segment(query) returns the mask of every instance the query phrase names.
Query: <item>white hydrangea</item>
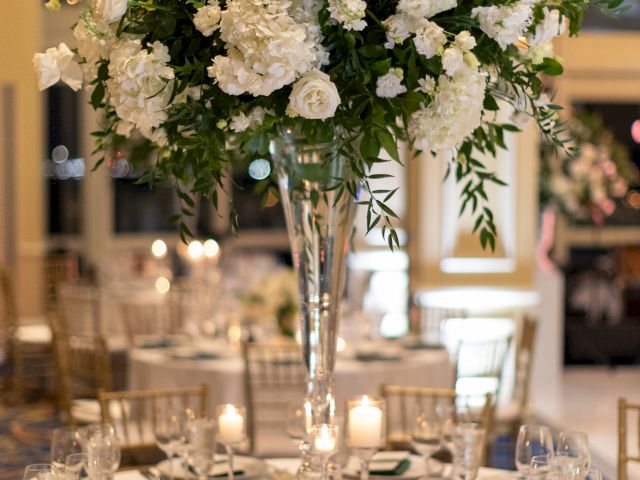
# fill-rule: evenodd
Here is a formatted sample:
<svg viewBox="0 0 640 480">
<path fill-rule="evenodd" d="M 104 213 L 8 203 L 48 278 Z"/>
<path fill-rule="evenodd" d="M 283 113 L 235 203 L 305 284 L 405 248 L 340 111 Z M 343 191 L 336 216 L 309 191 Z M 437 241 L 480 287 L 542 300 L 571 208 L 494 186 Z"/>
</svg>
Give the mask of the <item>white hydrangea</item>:
<svg viewBox="0 0 640 480">
<path fill-rule="evenodd" d="M 391 68 L 388 73 L 377 78 L 376 85 L 376 96 L 384 98 L 393 98 L 400 94 L 404 93 L 408 90 L 406 88 L 402 83 L 404 76 L 404 71 L 400 68 Z"/>
<path fill-rule="evenodd" d="M 476 45 L 476 40 L 474 36 L 468 31 L 465 30 L 458 33 L 455 38 L 454 42 L 455 46 L 459 48 L 463 52 L 468 52 L 473 49 Z"/>
<path fill-rule="evenodd" d="M 154 140 L 158 138 L 158 133 L 153 133 L 167 118 L 166 108 L 171 97 L 174 72 L 167 64 L 170 60 L 168 49 L 165 45 L 157 41 L 150 45 L 151 52 L 142 47 L 140 40 L 128 40 L 116 44 L 109 57 L 109 78 L 106 83 L 110 102 L 119 118 L 124 121 L 122 130 L 129 133 L 132 127 L 137 128 L 144 137 Z"/>
<path fill-rule="evenodd" d="M 87 10 L 74 27 L 73 32 L 76 42 L 78 55 L 84 59 L 84 62 L 80 64 L 85 78 L 88 84 L 92 82 L 97 76 L 97 71 L 100 59 L 107 59 L 113 47 L 117 40 L 115 33 L 116 33 L 117 24 L 110 24 L 103 20 L 93 15 L 90 10 Z"/>
<path fill-rule="evenodd" d="M 215 79 L 222 90 L 231 95 L 251 94 L 255 96 L 267 95 L 293 82 L 299 77 L 317 65 L 318 57 L 315 44 L 308 36 L 305 26 L 294 21 L 287 13 L 288 4 L 284 2 L 265 0 L 230 0 L 227 5 L 227 9 L 221 13 L 220 31 L 222 40 L 226 43 L 227 56 L 218 55 L 213 60 L 213 65 L 208 68 L 208 75 Z"/>
<path fill-rule="evenodd" d="M 415 30 L 414 29 L 415 36 L 413 40 L 416 48 L 416 51 L 427 58 L 430 58 L 441 52 L 447 40 L 446 35 L 443 29 L 435 23 L 424 19 L 417 19 L 413 22 Z"/>
<path fill-rule="evenodd" d="M 365 11 L 367 6 L 365 0 L 329 0 L 329 7 L 328 9 L 332 18 L 341 24 L 342 24 L 345 29 L 359 31 L 363 30 L 367 24 L 364 19 L 365 15 Z"/>
<path fill-rule="evenodd" d="M 193 22 L 197 30 L 202 33 L 205 37 L 209 37 L 218 29 L 221 16 L 221 9 L 217 0 L 209 0 L 206 5 L 198 9 L 194 15 Z"/>
<path fill-rule="evenodd" d="M 402 13 L 398 14 L 392 15 L 383 22 L 386 32 L 387 42 L 383 45 L 388 49 L 392 49 L 397 44 L 402 44 L 412 33 L 412 17 L 409 17 L 407 14 Z"/>
<path fill-rule="evenodd" d="M 528 35 L 527 42 L 529 46 L 534 46 L 549 43 L 555 38 L 561 35 L 566 30 L 566 24 L 565 20 L 557 9 L 549 10 L 546 6 L 543 10 L 544 14 L 544 18 L 540 23 L 536 25 L 535 30 L 533 34 Z"/>
<path fill-rule="evenodd" d="M 128 7 L 128 0 L 93 0 L 91 8 L 97 18 L 99 18 L 108 23 L 112 23 L 119 22 L 126 12 Z"/>
<path fill-rule="evenodd" d="M 465 67 L 464 56 L 462 51 L 458 47 L 454 46 L 451 46 L 446 49 L 442 55 L 442 64 L 443 68 L 448 76 L 454 76 L 461 69 Z"/>
<path fill-rule="evenodd" d="M 477 7 L 472 10 L 472 17 L 477 17 L 481 30 L 498 43 L 503 50 L 523 36 L 530 25 L 532 21 L 532 6 L 521 2 L 511 6 L 499 6 Z"/>
<path fill-rule="evenodd" d="M 397 7 L 398 12 L 402 12 L 415 17 L 430 18 L 439 13 L 457 7 L 457 0 L 400 0 Z"/>
<path fill-rule="evenodd" d="M 318 15 L 323 6 L 322 0 L 291 0 L 288 10 L 288 14 L 296 22 L 303 25 L 306 30 L 308 40 L 315 45 L 316 55 L 316 68 L 329 64 L 329 53 L 322 44 L 323 38 L 318 19 Z"/>
<path fill-rule="evenodd" d="M 252 109 L 248 116 L 243 111 L 231 117 L 231 120 L 229 124 L 229 128 L 236 133 L 241 133 L 248 129 L 252 129 L 262 124 L 265 116 L 269 112 L 262 107 L 259 106 Z"/>
<path fill-rule="evenodd" d="M 410 115 L 409 132 L 415 142 L 416 148 L 426 151 L 438 151 L 456 148 L 480 125 L 486 86 L 486 79 L 484 74 L 477 70 L 464 69 L 452 78 L 442 74 L 438 80 L 438 85 L 432 101 L 428 105 Z"/>
</svg>

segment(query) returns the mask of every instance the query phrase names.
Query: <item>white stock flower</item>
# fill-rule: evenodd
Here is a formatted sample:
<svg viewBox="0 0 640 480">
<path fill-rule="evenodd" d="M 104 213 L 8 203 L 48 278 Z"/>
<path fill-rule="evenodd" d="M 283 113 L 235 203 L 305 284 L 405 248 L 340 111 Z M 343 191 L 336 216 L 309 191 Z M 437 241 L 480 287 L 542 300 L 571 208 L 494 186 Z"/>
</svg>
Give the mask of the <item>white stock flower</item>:
<svg viewBox="0 0 640 480">
<path fill-rule="evenodd" d="M 76 92 L 82 87 L 82 72 L 77 61 L 74 58 L 74 54 L 63 41 L 58 47 L 53 47 L 46 50 L 45 53 L 38 53 L 34 55 L 33 60 L 34 66 L 38 75 L 38 86 L 41 91 L 50 87 L 61 80 Z"/>
<path fill-rule="evenodd" d="M 286 85 L 290 84 L 303 74 L 316 66 L 318 61 L 318 50 L 313 40 L 309 36 L 305 25 L 296 22 L 287 13 L 288 4 L 275 1 L 261 0 L 230 0 L 221 15 L 220 32 L 221 38 L 226 44 L 227 56 L 218 55 L 213 60 L 213 65 L 208 68 L 208 75 L 215 79 L 222 90 L 229 95 L 238 95 L 249 93 L 255 96 L 266 96 Z"/>
<path fill-rule="evenodd" d="M 481 123 L 486 84 L 485 75 L 479 71 L 465 70 L 452 78 L 444 75 L 439 76 L 437 89 L 432 101 L 428 105 L 410 115 L 409 133 L 414 140 L 416 148 L 426 151 L 439 151 L 457 148 Z"/>
<path fill-rule="evenodd" d="M 78 55 L 84 60 L 80 65 L 87 83 L 91 82 L 97 77 L 98 63 L 101 59 L 108 59 L 111 50 L 117 39 L 115 34 L 116 24 L 111 25 L 103 20 L 92 15 L 89 10 L 78 21 L 73 30 L 73 34 L 76 41 Z"/>
<path fill-rule="evenodd" d="M 335 112 L 341 101 L 336 87 L 327 74 L 315 69 L 308 72 L 300 79 L 295 84 L 289 97 L 289 104 L 286 112 L 291 116 L 298 115 L 307 119 L 326 119 L 334 116 Z"/>
<path fill-rule="evenodd" d="M 464 53 L 468 52 L 473 49 L 476 45 L 476 40 L 474 36 L 468 31 L 464 30 L 457 34 L 454 41 L 455 45 Z"/>
<path fill-rule="evenodd" d="M 376 85 L 376 96 L 384 98 L 393 98 L 400 94 L 405 93 L 407 90 L 405 86 L 401 83 L 404 77 L 404 74 L 401 68 L 391 68 L 388 73 L 377 78 Z"/>
<path fill-rule="evenodd" d="M 442 64 L 443 68 L 448 76 L 454 76 L 460 69 L 465 67 L 464 57 L 462 52 L 458 47 L 453 46 L 447 48 L 442 55 Z"/>
<path fill-rule="evenodd" d="M 429 18 L 439 13 L 457 7 L 457 0 L 400 0 L 397 7 L 398 12 L 406 13 L 411 16 L 418 17 Z"/>
<path fill-rule="evenodd" d="M 392 49 L 397 44 L 401 44 L 411 35 L 410 26 L 412 18 L 405 14 L 402 13 L 389 16 L 383 23 L 386 30 L 387 42 L 383 45 L 388 49 Z"/>
<path fill-rule="evenodd" d="M 206 5 L 198 9 L 193 18 L 193 22 L 197 30 L 201 32 L 206 37 L 210 36 L 218 29 L 221 16 L 221 9 L 217 0 L 209 0 Z"/>
<path fill-rule="evenodd" d="M 413 22 L 415 30 L 415 36 L 413 40 L 416 48 L 416 51 L 427 58 L 430 58 L 436 55 L 442 49 L 446 42 L 446 36 L 443 29 L 433 22 L 423 19 L 417 19 Z"/>
<path fill-rule="evenodd" d="M 251 124 L 249 117 L 243 112 L 239 112 L 239 113 L 231 117 L 231 122 L 230 120 L 229 128 L 233 131 L 237 133 L 243 132 L 249 128 Z"/>
<path fill-rule="evenodd" d="M 108 23 L 118 22 L 126 12 L 128 7 L 128 0 L 93 0 L 92 7 L 94 14 Z"/>
<path fill-rule="evenodd" d="M 472 17 L 477 17 L 481 30 L 498 43 L 503 50 L 523 36 L 526 31 L 531 24 L 532 20 L 532 7 L 522 2 L 510 6 L 499 6 L 477 7 L 472 10 Z"/>
<path fill-rule="evenodd" d="M 430 77 L 431 76 L 426 76 L 426 77 L 418 79 L 418 83 L 419 87 L 416 88 L 416 90 L 424 93 L 430 95 L 434 93 L 436 85 L 434 78 Z"/>
<path fill-rule="evenodd" d="M 566 24 L 565 20 L 557 9 L 549 10 L 546 6 L 543 10 L 544 14 L 544 18 L 540 23 L 536 25 L 535 30 L 533 34 L 528 35 L 527 42 L 529 46 L 535 46 L 551 42 L 553 39 L 561 35 L 566 30 Z"/>
<path fill-rule="evenodd" d="M 363 30 L 367 25 L 364 19 L 365 15 L 365 11 L 367 6 L 365 0 L 329 0 L 329 7 L 328 9 L 332 18 L 341 24 L 342 24 L 345 29 L 359 31 Z"/>
<path fill-rule="evenodd" d="M 130 40 L 117 43 L 109 57 L 109 78 L 107 82 L 107 90 L 109 94 L 109 100 L 119 118 L 135 126 L 143 136 L 152 140 L 159 139 L 159 134 L 154 132 L 167 118 L 166 108 L 171 96 L 174 72 L 167 64 L 170 59 L 167 47 L 156 40 L 151 46 L 151 51 L 142 48 L 140 40 Z"/>
</svg>

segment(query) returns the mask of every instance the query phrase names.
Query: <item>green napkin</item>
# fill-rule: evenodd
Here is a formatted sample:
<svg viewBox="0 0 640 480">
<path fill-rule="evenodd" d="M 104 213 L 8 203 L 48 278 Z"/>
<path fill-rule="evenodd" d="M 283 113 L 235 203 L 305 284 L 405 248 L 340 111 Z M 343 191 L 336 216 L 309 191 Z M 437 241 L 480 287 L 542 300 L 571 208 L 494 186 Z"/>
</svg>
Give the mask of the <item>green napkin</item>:
<svg viewBox="0 0 640 480">
<path fill-rule="evenodd" d="M 405 459 L 400 462 L 397 465 L 393 470 L 380 470 L 370 469 L 369 473 L 372 475 L 385 476 L 399 476 L 405 473 L 409 469 L 410 465 L 410 459 Z"/>
</svg>

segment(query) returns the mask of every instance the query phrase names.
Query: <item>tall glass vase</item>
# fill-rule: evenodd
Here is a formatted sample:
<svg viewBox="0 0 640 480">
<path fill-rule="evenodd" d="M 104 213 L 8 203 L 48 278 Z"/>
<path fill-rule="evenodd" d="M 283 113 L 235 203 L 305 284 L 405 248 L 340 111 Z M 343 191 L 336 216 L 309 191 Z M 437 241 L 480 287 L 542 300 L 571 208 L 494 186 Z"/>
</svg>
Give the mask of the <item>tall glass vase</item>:
<svg viewBox="0 0 640 480">
<path fill-rule="evenodd" d="M 345 158 L 337 154 L 333 144 L 309 144 L 304 139 L 285 132 L 279 139 L 272 142 L 270 147 L 280 187 L 281 199 L 285 214 L 294 266 L 297 272 L 300 298 L 301 335 L 304 360 L 308 372 L 307 399 L 311 404 L 314 424 L 329 423 L 334 407 L 332 388 L 339 320 L 339 308 L 344 289 L 347 256 L 355 211 L 355 201 L 347 190 L 341 196 L 335 188 L 338 179 L 350 179 L 351 174 Z"/>
</svg>

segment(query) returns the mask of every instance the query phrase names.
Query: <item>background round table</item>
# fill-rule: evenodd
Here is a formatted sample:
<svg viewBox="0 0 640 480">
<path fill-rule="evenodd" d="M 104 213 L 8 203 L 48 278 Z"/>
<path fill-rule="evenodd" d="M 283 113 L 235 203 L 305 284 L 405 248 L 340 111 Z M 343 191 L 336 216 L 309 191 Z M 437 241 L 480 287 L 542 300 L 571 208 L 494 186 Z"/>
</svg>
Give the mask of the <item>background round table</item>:
<svg viewBox="0 0 640 480">
<path fill-rule="evenodd" d="M 230 352 L 228 357 L 213 359 L 192 359 L 174 358 L 171 348 L 136 348 L 130 351 L 128 379 L 130 389 L 147 389 L 183 387 L 202 383 L 207 385 L 209 390 L 209 411 L 212 412 L 215 405 L 226 403 L 245 403 L 244 365 L 240 354 Z M 381 384 L 405 385 L 450 388 L 453 384 L 453 370 L 448 352 L 443 349 L 404 351 L 401 359 L 364 361 L 358 360 L 352 355 L 338 355 L 334 376 L 334 392 L 338 405 L 343 405 L 349 397 L 362 394 L 377 395 Z"/>
</svg>

